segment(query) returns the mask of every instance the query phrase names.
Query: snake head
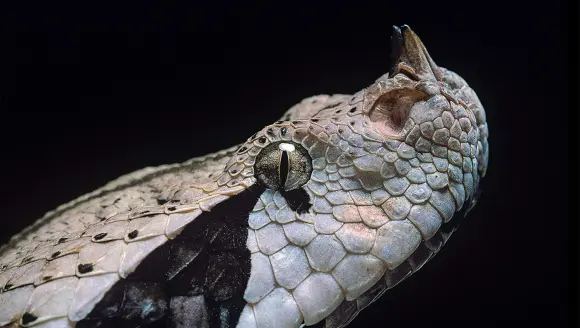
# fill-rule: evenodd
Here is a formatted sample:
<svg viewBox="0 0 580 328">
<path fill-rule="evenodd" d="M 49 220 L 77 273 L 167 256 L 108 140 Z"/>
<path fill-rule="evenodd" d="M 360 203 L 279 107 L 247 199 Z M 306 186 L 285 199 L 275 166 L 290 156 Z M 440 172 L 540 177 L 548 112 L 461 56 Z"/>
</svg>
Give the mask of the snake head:
<svg viewBox="0 0 580 328">
<path fill-rule="evenodd" d="M 257 257 L 268 256 L 276 282 L 283 294 L 292 293 L 306 324 L 311 325 L 330 315 L 344 300 L 348 302 L 364 297 L 371 287 L 384 281 L 391 288 L 397 276 L 404 277 L 422 265 L 447 239 L 443 228 L 460 208 L 469 207 L 481 178 L 486 172 L 488 155 L 487 130 L 484 110 L 475 93 L 460 76 L 435 64 L 417 35 L 408 26 L 394 27 L 392 67 L 390 71 L 354 95 L 321 95 L 308 98 L 288 110 L 280 121 L 266 127 L 243 144 L 227 166 L 229 174 L 221 183 L 235 185 L 247 176 L 265 189 L 250 215 L 248 245 Z M 261 299 L 260 286 L 250 285 L 246 291 L 247 298 L 256 303 Z"/>
</svg>

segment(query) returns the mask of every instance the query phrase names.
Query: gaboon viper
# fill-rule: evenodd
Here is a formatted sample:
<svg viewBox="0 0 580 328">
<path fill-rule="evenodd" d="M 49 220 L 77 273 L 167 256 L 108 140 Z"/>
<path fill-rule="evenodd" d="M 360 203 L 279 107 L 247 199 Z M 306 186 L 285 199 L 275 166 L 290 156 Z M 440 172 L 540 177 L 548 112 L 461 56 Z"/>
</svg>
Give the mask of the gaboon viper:
<svg viewBox="0 0 580 328">
<path fill-rule="evenodd" d="M 408 26 L 393 29 L 391 70 L 354 95 L 318 95 L 303 100 L 285 112 L 280 120 L 263 128 L 243 143 L 215 153 L 178 164 L 150 167 L 123 176 L 99 189 L 55 209 L 18 234 L 0 249 L 0 327 L 233 327 L 286 328 L 308 326 L 333 328 L 346 326 L 364 308 L 423 265 L 438 252 L 464 216 L 475 204 L 480 179 L 485 175 L 488 161 L 488 130 L 484 111 L 476 94 L 459 75 L 435 64 L 423 44 Z"/>
</svg>

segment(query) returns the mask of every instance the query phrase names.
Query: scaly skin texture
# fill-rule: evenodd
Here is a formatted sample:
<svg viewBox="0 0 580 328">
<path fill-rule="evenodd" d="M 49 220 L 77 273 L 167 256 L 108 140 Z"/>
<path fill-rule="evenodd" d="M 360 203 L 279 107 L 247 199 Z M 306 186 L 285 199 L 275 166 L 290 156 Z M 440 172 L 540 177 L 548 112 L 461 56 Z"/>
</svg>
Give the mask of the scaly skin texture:
<svg viewBox="0 0 580 328">
<path fill-rule="evenodd" d="M 175 239 L 190 224 L 217 205 L 261 184 L 256 175 L 255 162 L 264 147 L 281 141 L 307 150 L 312 171 L 307 182 L 299 187 L 304 196 L 299 210 L 284 191 L 265 188 L 247 216 L 248 232 L 246 246 L 251 254 L 251 270 L 242 296 L 246 303 L 237 321 L 237 327 L 298 327 L 302 324 L 329 327 L 344 327 L 364 308 L 385 291 L 419 268 L 440 249 L 452 231 L 441 228 L 460 209 L 473 206 L 479 180 L 485 175 L 488 160 L 487 127 L 484 110 L 475 93 L 460 76 L 435 64 L 416 35 L 407 27 L 394 31 L 394 69 L 354 95 L 323 95 L 307 98 L 287 111 L 282 120 L 267 126 L 241 145 L 179 164 L 144 169 L 122 177 L 95 191 L 57 208 L 11 239 L 0 251 L 0 326 L 73 327 L 87 316 L 113 286 L 133 273 L 140 263 L 157 248 Z M 199 327 L 211 327 L 211 323 L 199 314 Z"/>
</svg>

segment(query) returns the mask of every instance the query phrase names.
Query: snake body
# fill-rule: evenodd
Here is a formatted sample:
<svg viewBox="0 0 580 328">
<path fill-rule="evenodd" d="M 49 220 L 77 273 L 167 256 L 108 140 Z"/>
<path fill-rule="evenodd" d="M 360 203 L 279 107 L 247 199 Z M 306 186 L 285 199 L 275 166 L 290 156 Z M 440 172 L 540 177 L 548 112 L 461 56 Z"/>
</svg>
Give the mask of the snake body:
<svg viewBox="0 0 580 328">
<path fill-rule="evenodd" d="M 307 98 L 288 110 L 279 121 L 267 126 L 243 143 L 229 149 L 177 164 L 146 168 L 121 177 L 99 189 L 53 210 L 18 234 L 0 249 L 0 326 L 9 327 L 288 327 L 315 326 L 331 328 L 344 327 L 366 306 L 421 267 L 440 250 L 466 212 L 475 204 L 479 182 L 486 172 L 488 160 L 488 133 L 485 112 L 476 94 L 459 75 L 435 64 L 419 38 L 406 26 L 394 29 L 392 69 L 366 88 L 352 95 L 320 95 Z"/>
</svg>

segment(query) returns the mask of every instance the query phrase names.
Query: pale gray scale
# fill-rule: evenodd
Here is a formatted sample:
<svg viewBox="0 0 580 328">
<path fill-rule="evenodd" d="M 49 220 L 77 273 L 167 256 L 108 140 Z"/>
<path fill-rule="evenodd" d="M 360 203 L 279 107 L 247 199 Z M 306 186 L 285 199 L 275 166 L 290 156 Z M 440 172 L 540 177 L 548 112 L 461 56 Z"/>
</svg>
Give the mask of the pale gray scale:
<svg viewBox="0 0 580 328">
<path fill-rule="evenodd" d="M 417 160 L 418 158 L 420 162 L 425 163 L 431 163 L 433 162 L 433 158 L 431 154 L 426 152 L 427 153 L 417 153 Z"/>
<path fill-rule="evenodd" d="M 255 231 L 252 229 L 248 229 L 248 238 L 246 244 L 246 246 L 251 253 L 255 253 L 259 251 L 259 246 L 258 248 L 257 241 L 255 235 Z"/>
<path fill-rule="evenodd" d="M 449 163 L 448 172 L 449 179 L 453 181 L 458 183 L 462 183 L 463 181 L 463 172 L 462 168 L 456 165 L 450 164 Z"/>
<path fill-rule="evenodd" d="M 421 124 L 420 125 L 421 134 L 428 140 L 429 140 L 432 138 L 435 131 L 435 128 L 433 123 L 429 121 Z"/>
<path fill-rule="evenodd" d="M 426 202 L 430 198 L 432 190 L 425 182 L 421 184 L 413 184 L 406 190 L 405 195 L 410 202 L 414 204 L 420 204 Z"/>
<path fill-rule="evenodd" d="M 450 137 L 448 141 L 448 147 L 450 150 L 459 151 L 461 150 L 461 145 L 460 140 L 457 139 L 453 137 Z"/>
<path fill-rule="evenodd" d="M 460 147 L 460 151 L 462 155 L 464 158 L 465 160 L 465 157 L 471 157 L 472 155 L 474 156 L 475 154 L 472 154 L 472 150 L 470 144 L 466 142 L 462 142 Z"/>
<path fill-rule="evenodd" d="M 147 239 L 165 234 L 165 228 L 169 220 L 169 216 L 165 214 L 160 214 L 136 219 L 130 221 L 125 231 L 125 242 L 129 243 Z M 137 231 L 137 237 L 131 237 L 130 234 L 135 234 L 135 231 Z"/>
<path fill-rule="evenodd" d="M 375 153 L 379 156 L 383 156 L 383 157 L 387 155 L 390 152 L 387 149 L 382 146 L 382 142 L 381 145 L 378 149 L 377 149 Z"/>
<path fill-rule="evenodd" d="M 303 147 L 307 150 L 311 150 L 318 142 L 318 138 L 314 135 L 308 134 L 305 138 L 301 140 L 301 143 Z"/>
<path fill-rule="evenodd" d="M 315 217 L 314 227 L 316 231 L 320 234 L 333 234 L 342 227 L 343 223 L 336 220 L 332 214 L 320 214 Z"/>
<path fill-rule="evenodd" d="M 270 255 L 270 261 L 272 266 L 275 279 L 279 285 L 289 290 L 293 289 L 299 285 L 311 272 L 311 268 L 310 266 L 304 250 L 300 247 L 289 245 L 274 254 Z"/>
<path fill-rule="evenodd" d="M 76 287 L 79 279 L 76 277 L 67 277 L 69 278 L 60 279 L 44 284 L 36 288 L 34 292 L 31 296 L 30 302 L 25 309 L 25 313 L 31 313 L 37 317 L 36 322 L 48 321 L 56 319 L 60 317 L 66 317 L 68 314 L 68 310 L 71 305 Z"/>
<path fill-rule="evenodd" d="M 255 229 L 259 229 L 271 222 L 270 217 L 262 210 L 258 211 L 252 211 L 250 214 L 248 221 L 250 228 Z"/>
<path fill-rule="evenodd" d="M 371 192 L 371 197 L 373 204 L 374 205 L 378 206 L 382 205 L 385 201 L 391 197 L 391 196 L 387 191 L 382 189 L 381 189 L 376 190 Z"/>
<path fill-rule="evenodd" d="M 282 225 L 275 223 L 271 223 L 256 231 L 256 238 L 258 246 L 264 254 L 269 255 L 274 253 L 281 249 L 288 244 Z"/>
<path fill-rule="evenodd" d="M 432 147 L 431 152 L 433 156 L 445 159 L 447 158 L 447 148 L 443 146 L 433 144 Z"/>
<path fill-rule="evenodd" d="M 388 179 L 395 177 L 398 174 L 395 165 L 391 163 L 386 162 L 382 164 L 381 168 L 380 173 L 383 178 Z"/>
<path fill-rule="evenodd" d="M 35 289 L 33 286 L 29 285 L 15 290 L 10 290 L 0 293 L 0 326 L 7 326 L 19 320 L 23 308 L 28 304 L 31 297 Z"/>
<path fill-rule="evenodd" d="M 126 219 L 121 221 L 109 221 L 102 224 L 98 224 L 91 227 L 85 231 L 84 236 L 90 236 L 92 242 L 104 243 L 115 240 L 123 239 L 129 223 Z M 89 230 L 93 230 L 90 233 Z"/>
<path fill-rule="evenodd" d="M 345 223 L 336 233 L 337 238 L 341 241 L 343 245 L 349 252 L 357 254 L 363 254 L 369 252 L 374 244 L 376 236 L 376 230 L 368 227 L 362 223 Z"/>
<path fill-rule="evenodd" d="M 461 209 L 461 208 L 466 200 L 466 194 L 465 189 L 463 185 L 459 183 L 451 182 L 449 186 L 449 190 L 453 196 L 456 202 L 456 208 L 457 210 Z"/>
<path fill-rule="evenodd" d="M 464 179 L 463 184 L 465 188 L 466 195 L 472 196 L 475 192 L 475 188 L 474 175 L 477 175 L 474 173 L 467 173 L 464 175 Z"/>
<path fill-rule="evenodd" d="M 315 212 L 320 214 L 329 213 L 333 213 L 333 207 L 326 198 L 320 197 L 316 197 L 313 204 L 312 209 Z"/>
<path fill-rule="evenodd" d="M 443 218 L 443 222 L 448 222 L 452 217 L 455 212 L 455 201 L 453 197 L 449 191 L 445 190 L 442 191 L 438 190 L 434 190 L 431 195 L 429 202 L 439 212 Z"/>
<path fill-rule="evenodd" d="M 402 196 L 395 196 L 397 197 L 392 197 L 386 200 L 381 207 L 382 207 L 387 217 L 391 220 L 401 220 L 405 219 L 410 210 L 412 205 L 406 197 Z"/>
<path fill-rule="evenodd" d="M 338 146 L 342 153 L 348 153 L 351 147 L 347 141 L 345 140 L 341 140 Z"/>
<path fill-rule="evenodd" d="M 123 240 L 117 240 L 106 244 L 102 243 L 90 243 L 80 251 L 75 267 L 77 267 L 77 276 L 96 275 L 118 272 L 121 264 L 121 259 L 125 251 L 126 245 Z M 86 273 L 80 269 L 89 264 L 91 267 L 91 271 Z"/>
<path fill-rule="evenodd" d="M 338 142 L 338 140 L 335 146 L 333 146 L 327 147 L 325 156 L 327 163 L 332 164 L 337 163 L 337 162 L 339 158 L 342 154 L 342 150 L 338 147 L 337 148 Z M 338 136 L 334 135 L 330 138 L 330 143 L 333 144 L 333 137 L 337 137 Z"/>
<path fill-rule="evenodd" d="M 262 203 L 266 205 L 272 202 L 273 200 L 273 196 L 275 192 L 275 191 L 268 189 L 267 190 L 263 192 L 260 196 L 260 201 L 261 199 Z"/>
<path fill-rule="evenodd" d="M 50 261 L 48 261 L 41 275 L 39 275 L 34 285 L 39 285 L 48 281 L 73 276 L 76 274 L 76 266 L 78 262 L 79 254 L 71 254 L 66 256 L 60 257 Z"/>
<path fill-rule="evenodd" d="M 337 181 L 342 178 L 341 177 L 338 173 L 332 173 L 328 174 L 328 180 L 331 181 Z"/>
<path fill-rule="evenodd" d="M 46 264 L 46 259 L 37 261 L 21 265 L 13 272 L 11 276 L 6 283 L 5 289 L 9 289 L 6 287 L 10 285 L 10 289 L 17 288 L 24 285 L 33 284 L 37 280 L 39 276 L 42 272 Z"/>
<path fill-rule="evenodd" d="M 380 279 L 381 279 L 386 269 L 386 267 L 380 259 L 370 254 L 362 255 L 351 255 L 347 255 L 332 271 L 332 275 L 341 286 L 344 291 L 347 302 L 357 298 L 372 286 Z"/>
<path fill-rule="evenodd" d="M 422 152 L 429 152 L 431 148 L 431 142 L 421 137 L 417 140 L 416 147 L 417 151 Z"/>
<path fill-rule="evenodd" d="M 361 216 L 359 212 L 359 207 L 355 205 L 337 205 L 332 208 L 332 213 L 337 220 L 344 223 L 351 222 L 361 222 L 362 220 Z"/>
<path fill-rule="evenodd" d="M 386 262 L 387 267 L 392 270 L 407 259 L 419 245 L 421 241 L 421 236 L 419 231 L 410 221 L 390 221 L 377 230 L 377 237 L 371 253 Z"/>
<path fill-rule="evenodd" d="M 406 159 L 411 159 L 415 158 L 416 154 L 415 149 L 407 144 L 405 143 L 401 143 L 397 149 L 397 153 L 401 158 Z"/>
<path fill-rule="evenodd" d="M 421 233 L 424 239 L 429 239 L 436 233 L 443 222 L 442 218 L 438 211 L 431 205 L 427 203 L 427 204 L 418 205 L 414 205 L 411 209 L 409 213 L 408 219 L 414 224 Z"/>
<path fill-rule="evenodd" d="M 330 191 L 338 191 L 343 189 L 343 188 L 339 182 L 335 181 L 327 181 L 329 182 L 325 183 L 326 188 Z"/>
<path fill-rule="evenodd" d="M 435 127 L 436 131 L 438 129 L 444 129 L 444 125 L 441 117 L 438 117 L 433 120 L 434 129 Z"/>
<path fill-rule="evenodd" d="M 305 325 L 312 325 L 320 321 L 332 313 L 341 303 L 345 297 L 340 286 L 330 274 L 320 273 L 313 273 L 296 288 L 292 293 L 293 298 L 297 304 L 303 316 Z"/>
<path fill-rule="evenodd" d="M 313 225 L 309 223 L 297 222 L 292 222 L 287 224 L 283 225 L 284 232 L 289 241 L 294 244 L 301 247 L 305 246 L 311 242 L 318 234 L 315 230 Z"/>
<path fill-rule="evenodd" d="M 252 273 L 248 281 L 246 289 L 244 293 L 244 299 L 250 303 L 257 303 L 271 292 L 276 287 L 276 283 L 272 266 L 268 257 L 260 252 L 251 254 L 251 261 Z"/>
<path fill-rule="evenodd" d="M 426 177 L 424 173 L 421 169 L 422 168 L 412 168 L 409 172 L 407 176 L 407 178 L 410 182 L 419 184 L 422 183 L 426 182 Z"/>
<path fill-rule="evenodd" d="M 363 189 L 368 192 L 371 192 L 380 188 L 383 188 L 382 179 L 381 173 L 377 171 L 362 171 L 357 174 L 357 179 Z M 357 190 L 355 189 L 349 189 L 352 190 Z"/>
<path fill-rule="evenodd" d="M 359 181 L 353 179 L 349 179 L 343 178 L 339 180 L 338 181 L 343 190 L 348 190 L 346 191 L 352 190 L 356 190 L 362 188 L 362 186 Z"/>
<path fill-rule="evenodd" d="M 275 221 L 282 224 L 290 222 L 296 220 L 296 213 L 286 204 L 284 204 L 277 212 L 275 216 Z"/>
<path fill-rule="evenodd" d="M 404 176 L 408 174 L 411 169 L 411 166 L 409 162 L 405 160 L 399 159 L 394 162 L 396 170 L 400 175 Z"/>
<path fill-rule="evenodd" d="M 412 147 L 416 147 L 416 144 L 419 139 L 421 136 L 420 126 L 419 125 L 415 125 L 409 133 L 408 133 L 406 138 L 405 141 L 406 144 Z M 415 150 L 414 148 L 413 151 Z"/>
<path fill-rule="evenodd" d="M 275 217 L 278 210 L 278 209 L 277 205 L 273 202 L 270 203 L 265 206 L 265 211 L 261 212 L 263 213 L 263 215 L 267 216 L 270 220 L 275 221 Z"/>
<path fill-rule="evenodd" d="M 327 173 L 335 173 L 339 171 L 338 166 L 335 164 L 330 164 L 326 165 L 325 169 Z"/>
<path fill-rule="evenodd" d="M 382 143 L 373 141 L 370 141 L 366 140 L 363 145 L 362 148 L 368 152 L 377 154 L 380 156 L 384 156 L 379 154 L 379 151 L 382 147 Z"/>
<path fill-rule="evenodd" d="M 284 288 L 277 288 L 257 304 L 253 307 L 253 312 L 256 322 L 260 324 L 260 327 L 269 327 L 292 328 L 299 327 L 303 320 L 302 312 L 299 307 L 298 303 L 298 299 Z"/>
<path fill-rule="evenodd" d="M 318 235 L 310 244 L 306 246 L 305 250 L 311 267 L 316 270 L 322 272 L 328 272 L 338 264 L 347 253 L 342 244 L 334 235 Z"/>
<path fill-rule="evenodd" d="M 326 160 L 324 157 L 320 157 L 312 160 L 312 165 L 313 169 L 318 170 L 324 170 L 327 164 Z"/>
<path fill-rule="evenodd" d="M 352 199 L 355 205 L 359 205 L 364 206 L 371 205 L 373 204 L 370 192 L 363 190 L 352 190 L 348 192 Z"/>
<path fill-rule="evenodd" d="M 393 219 L 389 217 L 389 211 L 386 207 L 380 208 L 382 207 L 374 206 L 358 206 L 358 211 L 363 222 L 368 226 L 373 228 L 377 228 L 383 225 L 391 219 Z M 388 199 L 385 203 L 389 201 Z"/>
<path fill-rule="evenodd" d="M 345 167 L 353 165 L 353 161 L 351 157 L 346 154 L 343 153 L 342 156 L 341 154 L 337 160 L 337 163 L 339 167 Z"/>
<path fill-rule="evenodd" d="M 353 204 L 354 202 L 353 198 L 351 197 L 350 193 L 347 192 L 342 190 L 337 190 L 335 191 L 331 191 L 327 193 L 326 193 L 325 197 L 330 203 L 334 205 L 338 205 Z"/>
<path fill-rule="evenodd" d="M 434 172 L 436 173 L 428 174 L 427 177 L 427 182 L 430 187 L 434 189 L 442 189 L 448 186 L 449 182 L 449 178 L 448 174 L 439 172 Z"/>
<path fill-rule="evenodd" d="M 395 177 L 384 181 L 384 186 L 386 190 L 390 195 L 394 196 L 398 196 L 403 194 L 410 185 L 410 184 L 407 178 L 403 176 L 404 177 Z"/>
<path fill-rule="evenodd" d="M 323 155 L 326 153 L 326 149 L 328 148 L 327 143 L 319 140 L 314 145 L 309 148 L 309 152 L 312 156 L 316 156 Z M 320 140 L 320 135 L 319 138 Z"/>
<path fill-rule="evenodd" d="M 34 251 L 28 255 L 23 259 L 23 262 L 30 262 L 46 258 L 51 254 L 54 247 L 57 242 L 57 241 L 53 240 L 49 240 L 47 241 L 39 242 L 36 247 Z"/>
<path fill-rule="evenodd" d="M 464 157 L 463 162 L 462 168 L 465 173 L 471 173 L 473 170 L 473 162 L 470 158 L 466 157 Z"/>
</svg>

